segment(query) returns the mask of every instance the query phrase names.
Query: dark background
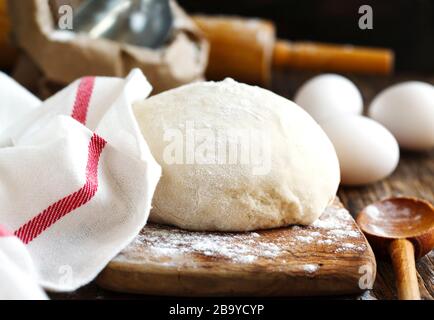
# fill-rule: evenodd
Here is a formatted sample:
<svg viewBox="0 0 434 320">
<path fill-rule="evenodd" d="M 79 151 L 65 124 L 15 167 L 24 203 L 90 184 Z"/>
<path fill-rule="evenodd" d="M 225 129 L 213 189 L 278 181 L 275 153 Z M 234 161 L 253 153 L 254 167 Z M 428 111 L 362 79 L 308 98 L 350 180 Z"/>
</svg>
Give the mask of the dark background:
<svg viewBox="0 0 434 320">
<path fill-rule="evenodd" d="M 224 14 L 268 18 L 276 23 L 278 37 L 294 40 L 309 40 L 325 42 L 344 43 L 392 48 L 396 54 L 396 69 L 402 71 L 428 72 L 432 73 L 434 69 L 434 0 L 305 0 L 178 0 L 179 4 L 190 13 Z M 359 30 L 358 21 L 361 16 L 358 12 L 360 5 L 370 5 L 373 10 L 373 30 Z"/>
</svg>

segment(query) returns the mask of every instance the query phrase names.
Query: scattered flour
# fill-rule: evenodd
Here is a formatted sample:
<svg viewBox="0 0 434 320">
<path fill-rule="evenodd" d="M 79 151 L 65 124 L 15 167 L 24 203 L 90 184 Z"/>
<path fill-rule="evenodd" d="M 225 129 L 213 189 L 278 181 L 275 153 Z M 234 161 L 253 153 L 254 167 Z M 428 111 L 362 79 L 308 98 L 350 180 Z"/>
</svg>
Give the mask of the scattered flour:
<svg viewBox="0 0 434 320">
<path fill-rule="evenodd" d="M 307 264 L 303 265 L 303 270 L 308 273 L 314 273 L 319 269 L 319 265 L 315 264 Z"/>
<path fill-rule="evenodd" d="M 356 238 L 360 236 L 360 233 L 356 231 L 352 230 L 347 230 L 335 229 L 327 232 L 327 234 L 334 236 L 338 238 L 344 238 L 351 237 Z"/>
<path fill-rule="evenodd" d="M 365 251 L 367 248 L 365 244 L 356 245 L 352 243 L 342 243 L 340 247 L 339 247 L 334 251 L 337 253 L 347 251 Z"/>
<path fill-rule="evenodd" d="M 358 247 L 352 243 L 344 243 L 343 242 L 342 247 L 352 249 L 354 249 Z"/>
<path fill-rule="evenodd" d="M 249 255 L 245 256 L 239 258 L 241 259 L 243 263 L 250 263 L 254 262 L 257 258 L 257 257 L 252 255 Z"/>
<path fill-rule="evenodd" d="M 318 240 L 318 243 L 321 244 L 330 245 L 334 243 L 334 241 L 330 239 L 326 239 L 322 240 Z"/>
<path fill-rule="evenodd" d="M 319 232 L 313 231 L 311 231 L 309 232 L 310 236 L 315 237 L 320 237 L 321 235 L 321 233 Z"/>
<path fill-rule="evenodd" d="M 216 233 L 190 232 L 178 229 L 168 228 L 160 228 L 153 225 L 148 225 L 138 236 L 130 246 L 133 248 L 138 245 L 147 244 L 151 249 L 153 254 L 157 256 L 166 256 L 170 257 L 190 253 L 196 253 L 211 257 L 216 256 L 228 259 L 234 262 L 245 263 L 251 263 L 260 258 L 265 258 L 272 259 L 281 254 L 282 249 L 275 244 L 265 241 L 261 241 L 261 235 L 255 232 L 251 233 L 230 234 L 226 233 Z"/>
<path fill-rule="evenodd" d="M 312 250 L 312 243 L 322 246 L 321 250 L 333 253 L 346 252 L 350 253 L 363 252 L 367 249 L 367 245 L 360 241 L 355 244 L 351 242 L 345 242 L 345 239 L 361 237 L 361 233 L 353 227 L 354 222 L 346 210 L 327 209 L 320 218 L 311 225 L 306 227 L 296 226 L 291 227 L 291 234 L 283 234 L 277 238 L 272 239 L 261 235 L 261 232 L 232 233 L 221 233 L 191 232 L 179 229 L 167 227 L 159 227 L 151 224 L 144 228 L 130 246 L 131 250 L 145 246 L 149 248 L 155 257 L 161 257 L 167 259 L 188 254 L 198 254 L 212 258 L 224 258 L 231 262 L 248 264 L 253 263 L 259 259 L 275 259 L 291 252 L 293 248 L 300 252 Z M 306 273 L 315 273 L 320 267 L 316 264 L 300 265 Z"/>
<path fill-rule="evenodd" d="M 300 242 L 308 243 L 312 243 L 314 240 L 314 238 L 310 235 L 308 236 L 295 236 L 295 239 Z"/>
<path fill-rule="evenodd" d="M 326 211 L 323 215 L 327 215 L 327 218 L 321 217 L 315 221 L 312 225 L 313 227 L 323 229 L 346 229 L 351 228 L 351 224 L 349 222 L 353 221 L 352 220 L 352 219 L 348 214 L 345 209 L 341 209 L 339 210 L 335 210 L 332 215 L 330 213 Z"/>
</svg>

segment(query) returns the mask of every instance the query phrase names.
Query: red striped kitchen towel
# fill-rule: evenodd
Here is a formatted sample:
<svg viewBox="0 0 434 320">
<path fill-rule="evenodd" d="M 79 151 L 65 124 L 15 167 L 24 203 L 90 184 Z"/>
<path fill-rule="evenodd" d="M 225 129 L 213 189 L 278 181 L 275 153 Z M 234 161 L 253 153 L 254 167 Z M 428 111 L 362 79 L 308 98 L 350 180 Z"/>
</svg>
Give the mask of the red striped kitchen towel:
<svg viewBox="0 0 434 320">
<path fill-rule="evenodd" d="M 5 228 L 4 226 L 0 225 L 0 300 L 25 299 L 36 300 L 34 299 L 42 300 L 47 298 L 47 296 L 38 284 L 36 269 L 30 256 L 28 251 L 23 243 L 18 238 L 14 237 L 13 233 Z"/>
<path fill-rule="evenodd" d="M 37 106 L 36 99 L 5 75 L 0 73 L 0 102 L 8 101 L 0 106 L 0 116 L 5 117 L 0 123 L 0 222 L 5 230 L 12 230 L 6 239 L 19 239 L 28 252 L 35 266 L 37 281 L 46 289 L 60 291 L 74 290 L 92 280 L 116 254 L 132 241 L 147 221 L 154 191 L 161 174 L 161 169 L 152 156 L 148 147 L 141 134 L 131 108 L 133 102 L 148 97 L 151 87 L 140 70 L 133 70 L 126 79 L 99 77 L 85 77 L 77 81 Z M 2 243 L 6 237 L 1 237 L 0 242 L 0 264 L 5 247 Z"/>
</svg>

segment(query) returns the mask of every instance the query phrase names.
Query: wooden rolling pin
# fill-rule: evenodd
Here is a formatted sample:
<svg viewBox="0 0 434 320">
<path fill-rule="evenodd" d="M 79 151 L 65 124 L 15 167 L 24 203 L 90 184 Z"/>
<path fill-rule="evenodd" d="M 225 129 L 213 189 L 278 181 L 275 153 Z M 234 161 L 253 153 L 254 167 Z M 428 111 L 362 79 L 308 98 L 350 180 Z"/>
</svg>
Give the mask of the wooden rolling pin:
<svg viewBox="0 0 434 320">
<path fill-rule="evenodd" d="M 220 79 L 229 76 L 241 81 L 266 85 L 271 81 L 271 66 L 321 71 L 348 72 L 375 74 L 389 74 L 393 69 L 394 54 L 391 50 L 304 42 L 291 42 L 284 40 L 276 40 L 274 24 L 269 21 L 258 19 L 221 16 L 211 16 L 195 15 L 193 19 L 209 40 L 211 48 L 207 76 L 211 79 Z"/>
<path fill-rule="evenodd" d="M 10 68 L 15 60 L 16 55 L 16 51 L 13 47 L 10 41 L 10 31 L 11 27 L 7 11 L 7 5 L 6 0 L 0 0 L 0 68 Z"/>
</svg>

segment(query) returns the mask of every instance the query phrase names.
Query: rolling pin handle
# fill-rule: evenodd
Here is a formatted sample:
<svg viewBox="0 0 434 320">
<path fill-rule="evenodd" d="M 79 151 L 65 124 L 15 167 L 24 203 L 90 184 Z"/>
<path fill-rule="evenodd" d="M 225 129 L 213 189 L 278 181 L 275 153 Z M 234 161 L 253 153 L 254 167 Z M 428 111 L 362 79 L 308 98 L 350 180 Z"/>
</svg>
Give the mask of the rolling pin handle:
<svg viewBox="0 0 434 320">
<path fill-rule="evenodd" d="M 273 66 L 308 70 L 342 72 L 350 72 L 366 74 L 380 74 L 384 75 L 389 74 L 393 71 L 394 59 L 394 55 L 391 50 L 378 48 L 372 48 L 344 45 L 338 45 L 309 42 L 291 42 L 284 40 L 278 40 L 275 45 L 273 56 Z"/>
</svg>

